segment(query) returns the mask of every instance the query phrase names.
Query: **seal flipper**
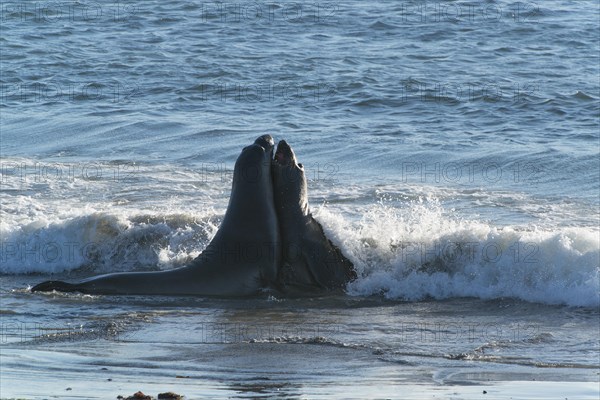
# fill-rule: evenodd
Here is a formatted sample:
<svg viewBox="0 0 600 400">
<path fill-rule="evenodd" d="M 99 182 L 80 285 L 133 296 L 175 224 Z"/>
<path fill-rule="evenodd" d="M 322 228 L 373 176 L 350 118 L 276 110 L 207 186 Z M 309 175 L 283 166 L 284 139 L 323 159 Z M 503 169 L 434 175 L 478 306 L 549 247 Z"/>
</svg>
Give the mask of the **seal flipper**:
<svg viewBox="0 0 600 400">
<path fill-rule="evenodd" d="M 324 288 L 317 280 L 312 273 L 309 266 L 312 264 L 307 258 L 307 254 L 302 254 L 298 260 L 292 265 L 286 262 L 280 269 L 276 287 L 280 292 L 286 296 L 299 297 L 306 297 L 320 294 Z"/>
<path fill-rule="evenodd" d="M 302 250 L 305 262 L 318 284 L 328 289 L 343 289 L 347 283 L 357 278 L 357 274 L 351 261 L 344 256 L 339 248 L 332 243 L 326 236 L 320 223 L 309 214 L 307 217 L 307 231 L 310 234 L 303 236 Z"/>
<path fill-rule="evenodd" d="M 54 290 L 64 292 L 71 292 L 78 291 L 77 285 L 68 283 L 61 281 L 45 281 L 31 288 L 31 292 L 48 292 Z"/>
</svg>

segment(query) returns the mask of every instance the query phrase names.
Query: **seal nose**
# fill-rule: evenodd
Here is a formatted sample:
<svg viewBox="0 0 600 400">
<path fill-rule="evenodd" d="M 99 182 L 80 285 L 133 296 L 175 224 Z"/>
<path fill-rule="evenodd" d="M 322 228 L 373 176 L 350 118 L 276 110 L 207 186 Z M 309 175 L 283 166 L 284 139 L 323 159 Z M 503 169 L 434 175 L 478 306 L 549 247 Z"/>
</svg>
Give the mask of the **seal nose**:
<svg viewBox="0 0 600 400">
<path fill-rule="evenodd" d="M 274 147 L 274 141 L 270 134 L 265 134 L 256 139 L 254 143 L 264 148 L 266 152 L 270 152 Z"/>
<path fill-rule="evenodd" d="M 285 140 L 280 140 L 277 146 L 277 149 L 275 154 L 275 158 L 280 164 L 285 165 L 295 163 L 295 157 L 293 152 L 291 148 Z"/>
<path fill-rule="evenodd" d="M 284 139 L 280 140 L 278 144 L 277 150 L 280 151 L 284 152 L 289 153 L 291 149 L 290 147 Z"/>
</svg>

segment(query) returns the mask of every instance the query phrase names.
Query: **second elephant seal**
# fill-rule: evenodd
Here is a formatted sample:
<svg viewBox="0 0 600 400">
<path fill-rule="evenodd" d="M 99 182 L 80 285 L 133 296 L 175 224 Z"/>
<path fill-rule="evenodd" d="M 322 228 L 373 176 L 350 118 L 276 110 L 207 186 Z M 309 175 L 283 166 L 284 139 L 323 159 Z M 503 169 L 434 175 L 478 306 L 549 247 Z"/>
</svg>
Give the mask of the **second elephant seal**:
<svg viewBox="0 0 600 400">
<path fill-rule="evenodd" d="M 326 237 L 322 227 L 319 222 L 315 220 L 309 210 L 307 184 L 303 166 L 298 162 L 292 149 L 285 140 L 281 140 L 278 144 L 272 167 L 273 185 L 275 206 L 279 223 L 282 242 L 282 267 L 280 268 L 278 280 L 279 287 L 284 293 L 298 295 L 322 291 L 343 290 L 348 282 L 357 278 L 353 265 L 331 241 Z"/>
</svg>

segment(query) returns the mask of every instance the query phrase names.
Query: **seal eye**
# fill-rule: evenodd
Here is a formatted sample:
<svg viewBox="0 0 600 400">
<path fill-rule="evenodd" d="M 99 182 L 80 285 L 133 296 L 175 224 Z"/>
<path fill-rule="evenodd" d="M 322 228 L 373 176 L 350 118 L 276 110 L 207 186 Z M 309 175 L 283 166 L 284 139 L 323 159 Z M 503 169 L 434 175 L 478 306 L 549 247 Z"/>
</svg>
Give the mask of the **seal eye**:
<svg viewBox="0 0 600 400">
<path fill-rule="evenodd" d="M 299 163 L 297 164 L 300 169 L 304 169 L 303 164 L 301 163 Z"/>
</svg>

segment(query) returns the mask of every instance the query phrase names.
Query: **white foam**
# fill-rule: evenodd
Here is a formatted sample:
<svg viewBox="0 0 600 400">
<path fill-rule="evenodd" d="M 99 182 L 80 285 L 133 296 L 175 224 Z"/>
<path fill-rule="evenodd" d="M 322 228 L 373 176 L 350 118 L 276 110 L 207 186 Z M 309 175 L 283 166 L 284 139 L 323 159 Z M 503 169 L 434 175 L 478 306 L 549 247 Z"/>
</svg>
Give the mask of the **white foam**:
<svg viewBox="0 0 600 400">
<path fill-rule="evenodd" d="M 143 270 L 163 268 L 168 269 L 181 265 L 198 255 L 218 229 L 219 217 L 209 211 L 203 216 L 184 214 L 136 213 L 121 211 L 115 213 L 85 210 L 81 215 L 47 217 L 43 216 L 23 225 L 2 225 L 2 245 L 0 274 L 51 273 L 58 273 L 85 267 L 97 273 L 120 271 Z"/>
<path fill-rule="evenodd" d="M 335 243 L 339 244 L 358 269 L 359 279 L 349 285 L 348 290 L 351 295 L 370 295 L 381 294 L 388 298 L 412 301 L 427 298 L 444 299 L 454 297 L 476 297 L 484 299 L 511 297 L 539 303 L 597 307 L 600 303 L 600 242 L 598 232 L 588 228 L 568 228 L 538 229 L 534 227 L 496 227 L 488 223 L 454 218 L 446 213 L 435 201 L 413 202 L 405 208 L 394 208 L 381 203 L 367 207 L 363 217 L 355 222 L 323 208 L 316 214 Z"/>
</svg>

